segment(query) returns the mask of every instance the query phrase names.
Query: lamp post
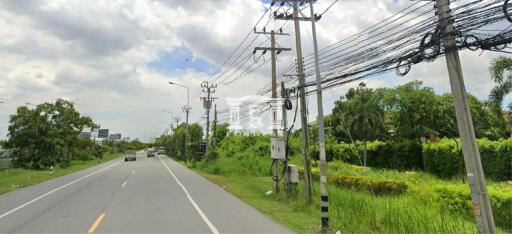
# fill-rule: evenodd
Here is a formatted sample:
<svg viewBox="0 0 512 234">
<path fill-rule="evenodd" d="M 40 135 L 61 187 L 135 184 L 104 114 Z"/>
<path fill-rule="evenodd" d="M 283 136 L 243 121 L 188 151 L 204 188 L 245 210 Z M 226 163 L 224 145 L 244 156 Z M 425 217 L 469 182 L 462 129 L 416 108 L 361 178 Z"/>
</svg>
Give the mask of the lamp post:
<svg viewBox="0 0 512 234">
<path fill-rule="evenodd" d="M 172 82 L 169 82 L 170 85 L 175 85 L 186 89 L 187 91 L 187 104 L 182 107 L 183 110 L 186 114 L 186 131 L 185 150 L 185 158 L 189 157 L 188 156 L 188 149 L 189 139 L 188 141 L 189 135 L 189 115 L 191 108 L 189 101 L 190 96 L 190 92 L 188 87 L 183 85 Z"/>
</svg>

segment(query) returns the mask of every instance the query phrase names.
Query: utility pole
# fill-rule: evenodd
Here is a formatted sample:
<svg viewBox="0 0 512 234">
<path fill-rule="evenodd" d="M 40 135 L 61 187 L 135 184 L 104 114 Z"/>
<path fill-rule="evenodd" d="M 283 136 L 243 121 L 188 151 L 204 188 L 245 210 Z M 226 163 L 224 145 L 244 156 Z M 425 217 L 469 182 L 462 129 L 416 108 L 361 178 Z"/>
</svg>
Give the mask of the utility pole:
<svg viewBox="0 0 512 234">
<path fill-rule="evenodd" d="M 309 140 L 308 125 L 306 105 L 305 88 L 305 79 L 303 63 L 302 50 L 301 46 L 300 25 L 299 21 L 303 19 L 299 15 L 298 2 L 301 0 L 273 0 L 271 4 L 272 6 L 277 2 L 285 3 L 288 2 L 292 2 L 293 6 L 293 14 L 291 17 L 287 15 L 279 14 L 278 16 L 277 12 L 274 12 L 274 18 L 276 19 L 293 20 L 294 22 L 295 35 L 297 58 L 297 65 L 299 84 L 298 88 L 299 92 L 300 103 L 301 111 L 301 123 L 303 143 L 304 169 L 305 190 L 307 203 L 312 203 L 312 187 L 311 168 L 311 164 L 309 154 Z"/>
<path fill-rule="evenodd" d="M 310 1 L 310 10 L 312 29 L 313 41 L 314 47 L 315 63 L 316 77 L 317 99 L 318 116 L 317 117 L 318 130 L 319 152 L 319 156 L 320 164 L 319 162 L 320 172 L 320 182 L 321 204 L 321 217 L 322 229 L 325 231 L 329 226 L 328 199 L 327 169 L 327 164 L 325 148 L 325 138 L 324 121 L 323 104 L 322 87 L 320 71 L 319 58 L 318 46 L 316 34 L 316 26 L 315 24 L 318 19 L 314 12 L 313 1 Z"/>
<path fill-rule="evenodd" d="M 213 126 L 212 131 L 213 129 L 212 138 L 212 145 L 214 145 L 215 146 L 217 142 L 216 141 L 217 125 L 217 107 L 215 103 L 214 108 L 214 117 Z"/>
<path fill-rule="evenodd" d="M 180 117 L 176 116 L 174 118 L 174 122 L 176 122 L 176 128 L 178 128 L 179 127 Z"/>
<path fill-rule="evenodd" d="M 192 107 L 189 106 L 188 102 L 186 103 L 188 104 L 182 107 L 183 110 L 186 114 L 186 131 L 185 148 L 185 156 L 188 160 L 188 156 L 189 138 L 189 134 L 190 136 L 189 129 L 189 114 Z"/>
<path fill-rule="evenodd" d="M 451 15 L 450 0 L 435 0 L 438 8 L 439 25 L 445 48 L 445 54 L 453 97 L 457 123 L 462 144 L 462 148 L 470 189 L 474 212 L 479 233 L 495 233 L 496 231 L 490 200 L 487 191 L 480 155 L 479 148 L 477 144 L 470 108 L 468 104 L 461 65 L 458 52 L 456 46 L 455 31 Z"/>
<path fill-rule="evenodd" d="M 200 97 L 203 102 L 203 106 L 206 110 L 206 116 L 207 114 L 206 121 L 206 133 L 205 137 L 206 143 L 206 150 L 205 154 L 209 153 L 208 152 L 209 146 L 209 139 L 210 119 L 210 113 L 211 105 L 215 98 L 211 97 L 211 94 L 214 93 L 217 86 L 216 84 L 209 84 L 208 80 L 201 83 L 201 88 L 203 88 L 203 92 L 208 94 L 207 95 L 206 97 Z"/>
<path fill-rule="evenodd" d="M 253 33 L 266 35 L 270 34 L 271 40 L 271 47 L 256 47 L 253 52 L 254 55 L 258 50 L 262 50 L 264 55 L 267 51 L 271 51 L 272 69 L 272 79 L 271 83 L 272 89 L 272 98 L 273 102 L 272 105 L 275 105 L 277 97 L 277 54 L 279 54 L 283 51 L 290 51 L 290 48 L 280 48 L 276 47 L 276 37 L 275 39 L 276 34 L 273 29 L 270 33 L 266 32 L 265 27 L 262 32 L 257 32 L 255 28 Z M 279 159 L 273 159 L 273 174 L 274 190 L 276 195 L 278 195 L 280 191 L 279 184 Z M 275 124 L 277 121 L 277 112 L 272 107 L 272 115 L 273 137 L 276 138 L 278 137 L 278 130 Z M 283 33 L 281 29 L 278 35 L 285 35 L 289 36 L 289 34 Z"/>
<path fill-rule="evenodd" d="M 290 177 L 288 169 L 288 137 L 287 120 L 286 105 L 283 101 L 282 113 L 283 129 L 283 136 L 285 140 L 285 152 L 286 158 L 284 164 L 284 168 L 285 172 L 284 174 L 285 198 L 287 201 L 289 197 L 290 187 Z M 281 97 L 284 101 L 289 100 L 289 97 L 287 91 L 285 87 L 284 81 L 282 81 L 281 84 Z"/>
</svg>

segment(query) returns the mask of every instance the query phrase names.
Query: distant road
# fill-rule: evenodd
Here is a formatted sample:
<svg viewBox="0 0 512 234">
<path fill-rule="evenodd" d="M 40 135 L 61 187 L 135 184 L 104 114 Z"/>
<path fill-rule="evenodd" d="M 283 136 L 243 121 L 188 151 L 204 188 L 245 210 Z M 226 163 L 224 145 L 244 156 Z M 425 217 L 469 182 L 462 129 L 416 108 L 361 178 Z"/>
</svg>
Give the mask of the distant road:
<svg viewBox="0 0 512 234">
<path fill-rule="evenodd" d="M 173 233 L 286 233 L 291 232 L 219 187 L 165 156 L 147 158 L 144 153 L 138 153 L 136 162 L 127 162 L 117 160 L 102 164 L 92 168 L 45 182 L 0 196 L 0 233 Z"/>
</svg>

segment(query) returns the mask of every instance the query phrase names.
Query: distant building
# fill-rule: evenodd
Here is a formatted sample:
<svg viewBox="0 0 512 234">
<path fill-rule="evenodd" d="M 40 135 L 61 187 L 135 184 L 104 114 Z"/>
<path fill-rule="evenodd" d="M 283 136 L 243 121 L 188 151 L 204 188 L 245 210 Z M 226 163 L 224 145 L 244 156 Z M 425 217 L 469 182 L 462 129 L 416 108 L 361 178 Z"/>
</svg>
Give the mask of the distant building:
<svg viewBox="0 0 512 234">
<path fill-rule="evenodd" d="M 118 141 L 122 139 L 122 135 L 119 133 L 115 133 L 117 134 L 110 134 L 109 136 L 109 140 Z"/>
<path fill-rule="evenodd" d="M 79 136 L 84 138 L 89 139 L 91 138 L 92 134 L 91 132 L 81 132 L 79 135 Z"/>
</svg>

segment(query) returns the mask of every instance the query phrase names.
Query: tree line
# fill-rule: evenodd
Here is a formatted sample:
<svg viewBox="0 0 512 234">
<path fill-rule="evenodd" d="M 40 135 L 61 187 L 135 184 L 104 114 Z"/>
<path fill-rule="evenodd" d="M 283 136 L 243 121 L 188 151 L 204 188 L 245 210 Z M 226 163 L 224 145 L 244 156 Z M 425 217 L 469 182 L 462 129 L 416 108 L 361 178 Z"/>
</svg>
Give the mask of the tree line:
<svg viewBox="0 0 512 234">
<path fill-rule="evenodd" d="M 75 108 L 72 102 L 62 99 L 58 99 L 53 103 L 46 103 L 40 104 L 32 108 L 25 106 L 21 106 L 17 108 L 16 113 L 10 116 L 8 130 L 8 140 L 4 143 L 7 148 L 13 149 L 13 165 L 17 167 L 36 169 L 44 169 L 57 166 L 64 167 L 68 167 L 73 160 L 86 160 L 103 157 L 103 153 L 112 153 L 124 151 L 128 149 L 142 149 L 147 146 L 138 140 L 130 142 L 106 142 L 102 146 L 87 138 L 80 137 L 79 134 L 86 129 L 93 131 L 100 127 L 91 118 L 80 114 Z"/>
</svg>

